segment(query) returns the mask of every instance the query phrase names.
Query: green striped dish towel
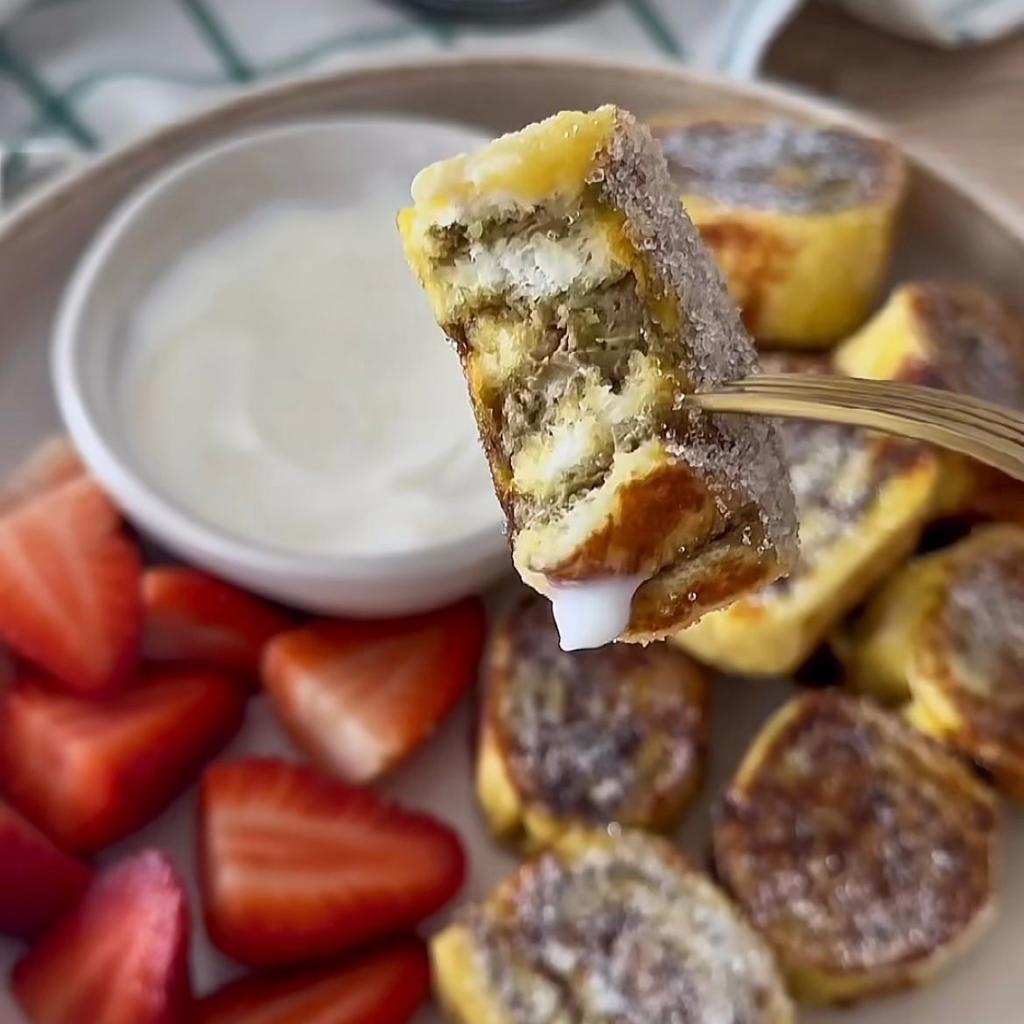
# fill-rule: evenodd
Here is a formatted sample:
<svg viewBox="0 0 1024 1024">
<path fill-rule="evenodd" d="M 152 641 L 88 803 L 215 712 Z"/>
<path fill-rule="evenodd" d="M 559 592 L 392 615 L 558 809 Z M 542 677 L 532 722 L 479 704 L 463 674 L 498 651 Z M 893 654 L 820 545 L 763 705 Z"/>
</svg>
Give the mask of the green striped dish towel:
<svg viewBox="0 0 1024 1024">
<path fill-rule="evenodd" d="M 471 54 L 591 54 L 686 63 L 739 76 L 751 76 L 768 41 L 796 6 L 799 0 L 617 0 L 580 6 L 562 19 L 523 26 L 479 27 L 415 13 L 401 4 L 367 0 L 55 0 L 0 0 L 0 18 L 5 5 L 24 8 L 0 27 L 0 139 L 44 158 L 63 145 L 85 151 L 117 144 L 252 83 L 370 62 L 410 59 L 448 51 Z"/>
</svg>

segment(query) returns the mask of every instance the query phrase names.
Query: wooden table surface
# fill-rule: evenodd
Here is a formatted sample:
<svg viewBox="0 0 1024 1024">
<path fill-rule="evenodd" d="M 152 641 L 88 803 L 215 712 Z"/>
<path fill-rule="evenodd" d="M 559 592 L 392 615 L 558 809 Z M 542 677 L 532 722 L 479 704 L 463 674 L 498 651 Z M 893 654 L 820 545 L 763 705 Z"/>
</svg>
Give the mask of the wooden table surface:
<svg viewBox="0 0 1024 1024">
<path fill-rule="evenodd" d="M 892 36 L 868 26 L 837 9 L 814 2 L 802 10 L 771 47 L 763 69 L 767 77 L 793 84 L 867 112 L 893 127 L 898 138 L 926 146 L 1004 193 L 1024 207 L 1024 32 L 992 44 L 957 50 L 946 50 Z"/>
</svg>

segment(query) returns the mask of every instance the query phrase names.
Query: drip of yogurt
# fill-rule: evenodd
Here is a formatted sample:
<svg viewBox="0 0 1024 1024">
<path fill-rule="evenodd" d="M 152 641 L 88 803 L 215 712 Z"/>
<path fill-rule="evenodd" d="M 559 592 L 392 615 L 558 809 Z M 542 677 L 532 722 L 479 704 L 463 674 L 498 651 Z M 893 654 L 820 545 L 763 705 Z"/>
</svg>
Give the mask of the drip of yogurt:
<svg viewBox="0 0 1024 1024">
<path fill-rule="evenodd" d="M 599 578 L 578 582 L 551 582 L 549 595 L 562 650 L 569 651 L 601 647 L 617 638 L 628 624 L 633 596 L 646 578 L 637 574 Z"/>
</svg>

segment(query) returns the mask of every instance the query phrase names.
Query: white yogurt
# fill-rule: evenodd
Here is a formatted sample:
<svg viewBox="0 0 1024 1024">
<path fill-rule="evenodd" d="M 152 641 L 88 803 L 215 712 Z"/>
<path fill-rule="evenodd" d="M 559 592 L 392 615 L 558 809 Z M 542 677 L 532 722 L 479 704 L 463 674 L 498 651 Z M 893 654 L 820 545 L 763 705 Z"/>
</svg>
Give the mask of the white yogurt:
<svg viewBox="0 0 1024 1024">
<path fill-rule="evenodd" d="M 393 203 L 373 200 L 334 211 L 288 204 L 273 206 L 186 255 L 159 280 L 133 317 L 131 351 L 121 383 L 120 406 L 140 463 L 168 495 L 204 519 L 236 535 L 279 548 L 334 554 L 376 554 L 411 550 L 498 525 L 500 516 L 456 357 L 445 344 L 401 253 Z"/>
<path fill-rule="evenodd" d="M 553 615 L 559 634 L 561 648 L 566 651 L 601 647 L 619 637 L 628 624 L 633 596 L 645 578 L 641 576 L 612 576 L 571 583 L 549 583 Z"/>
</svg>

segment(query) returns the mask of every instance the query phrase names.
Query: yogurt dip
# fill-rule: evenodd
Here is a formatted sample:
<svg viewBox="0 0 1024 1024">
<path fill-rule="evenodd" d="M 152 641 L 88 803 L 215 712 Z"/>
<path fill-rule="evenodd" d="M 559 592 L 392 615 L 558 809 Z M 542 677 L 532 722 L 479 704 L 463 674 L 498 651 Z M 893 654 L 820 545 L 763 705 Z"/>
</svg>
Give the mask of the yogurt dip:
<svg viewBox="0 0 1024 1024">
<path fill-rule="evenodd" d="M 274 548 L 329 554 L 380 554 L 406 551 L 458 538 L 501 522 L 456 356 L 445 348 L 423 297 L 404 262 L 394 222 L 394 202 L 372 198 L 334 210 L 289 203 L 273 204 L 186 254 L 157 280 L 130 320 L 131 342 L 119 384 L 119 408 L 139 463 L 169 497 L 224 531 Z"/>
</svg>

